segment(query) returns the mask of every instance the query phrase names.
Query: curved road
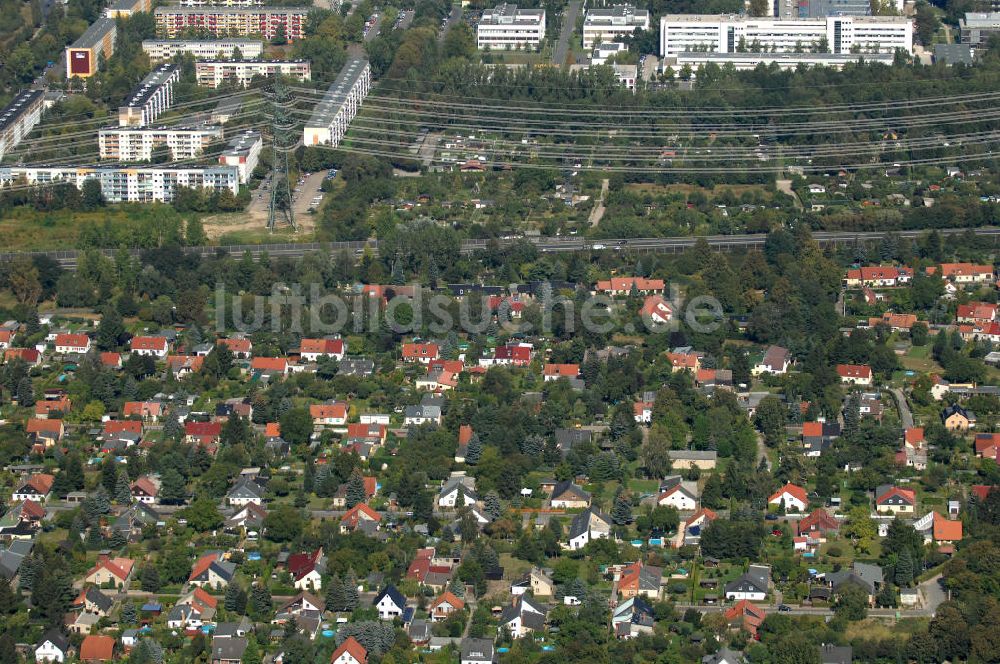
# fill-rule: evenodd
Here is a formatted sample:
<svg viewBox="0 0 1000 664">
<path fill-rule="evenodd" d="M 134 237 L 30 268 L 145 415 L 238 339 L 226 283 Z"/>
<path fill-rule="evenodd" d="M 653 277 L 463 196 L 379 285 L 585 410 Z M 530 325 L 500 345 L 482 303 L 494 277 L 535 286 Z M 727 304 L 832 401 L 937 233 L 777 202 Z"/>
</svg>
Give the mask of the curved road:
<svg viewBox="0 0 1000 664">
<path fill-rule="evenodd" d="M 704 239 L 713 249 L 730 251 L 762 248 L 767 238 L 766 234 L 743 234 L 690 237 L 596 239 L 573 237 L 533 237 L 492 240 L 464 240 L 461 245 L 461 253 L 468 254 L 494 246 L 505 247 L 524 240 L 533 244 L 542 252 L 555 253 L 611 250 L 615 251 L 630 250 L 643 253 L 677 253 L 692 247 L 698 241 Z M 359 255 L 367 248 L 377 253 L 378 240 L 371 239 L 367 241 L 315 243 L 298 243 L 184 247 L 183 252 L 209 257 L 221 252 L 238 255 L 248 252 L 255 258 L 265 253 L 271 257 L 300 257 L 308 253 L 324 250 L 334 253 L 348 251 Z M 822 231 L 813 233 L 812 237 L 820 246 L 843 245 L 877 241 L 889 233 L 903 239 L 915 239 L 926 233 L 928 229 L 854 233 L 850 232 Z M 53 259 L 66 269 L 75 269 L 79 252 L 75 250 L 63 251 L 0 253 L 0 263 L 8 262 L 18 255 L 43 255 Z M 1000 228 L 982 227 L 971 230 L 978 236 L 995 240 L 1000 234 Z M 969 228 L 936 229 L 941 236 L 965 233 Z M 116 250 L 100 250 L 111 258 Z M 131 253 L 138 256 L 142 250 L 134 249 Z"/>
</svg>

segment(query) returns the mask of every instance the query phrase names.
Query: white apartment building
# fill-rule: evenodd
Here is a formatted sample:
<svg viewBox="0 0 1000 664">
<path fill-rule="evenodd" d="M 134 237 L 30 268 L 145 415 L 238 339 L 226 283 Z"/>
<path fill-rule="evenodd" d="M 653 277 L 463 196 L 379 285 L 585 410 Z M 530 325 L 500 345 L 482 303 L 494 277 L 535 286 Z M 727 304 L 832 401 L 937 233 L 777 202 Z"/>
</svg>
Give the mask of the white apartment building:
<svg viewBox="0 0 1000 664">
<path fill-rule="evenodd" d="M 44 108 L 45 91 L 41 90 L 29 90 L 20 93 L 5 107 L 0 112 L 0 160 L 26 137 L 39 122 Z"/>
<path fill-rule="evenodd" d="M 143 161 L 150 161 L 156 148 L 166 146 L 170 151 L 172 160 L 197 158 L 214 141 L 223 140 L 223 130 L 221 126 L 202 125 L 189 127 L 160 127 L 152 128 L 110 127 L 101 129 L 98 134 L 100 158 L 124 162 Z"/>
<path fill-rule="evenodd" d="M 173 86 L 180 78 L 180 67 L 172 64 L 162 64 L 147 75 L 122 106 L 119 107 L 119 127 L 145 127 L 152 123 L 160 114 L 171 106 L 173 102 Z"/>
<path fill-rule="evenodd" d="M 633 34 L 637 30 L 650 30 L 650 15 L 648 11 L 637 9 L 631 5 L 617 5 L 609 8 L 593 8 L 586 11 L 582 32 L 582 43 L 584 48 L 590 48 L 604 41 L 615 41 L 625 36 Z"/>
<path fill-rule="evenodd" d="M 259 157 L 263 147 L 262 137 L 260 132 L 249 130 L 235 136 L 229 143 L 226 149 L 219 157 L 220 165 L 237 167 L 240 184 L 246 184 L 259 162 Z"/>
<path fill-rule="evenodd" d="M 286 61 L 249 61 L 245 60 L 237 61 L 215 60 L 195 63 L 197 85 L 215 88 L 227 82 L 234 82 L 243 87 L 247 87 L 255 76 L 271 77 L 280 75 L 300 80 L 311 80 L 311 66 L 309 61 L 302 60 Z"/>
<path fill-rule="evenodd" d="M 81 188 L 88 178 L 100 181 L 103 196 L 110 203 L 132 202 L 171 202 L 178 186 L 211 189 L 215 191 L 229 190 L 235 196 L 239 191 L 239 179 L 238 168 L 231 166 L 182 167 L 166 165 L 145 167 L 123 166 L 34 166 L 0 167 L 0 188 L 22 182 L 30 185 L 66 182 Z"/>
<path fill-rule="evenodd" d="M 186 40 L 182 39 L 170 40 L 144 40 L 141 47 L 153 63 L 170 60 L 177 55 L 189 53 L 198 60 L 214 60 L 222 58 L 232 59 L 234 52 L 238 49 L 242 59 L 247 57 L 253 59 L 262 57 L 264 50 L 264 44 L 259 40 L 248 38 L 234 38 L 214 40 Z"/>
<path fill-rule="evenodd" d="M 730 64 L 738 71 L 754 70 L 759 64 L 775 65 L 784 70 L 796 69 L 799 65 L 812 66 L 824 66 L 841 70 L 845 64 L 859 62 L 862 58 L 864 62 L 875 62 L 891 65 L 895 55 L 888 53 L 854 54 L 850 53 L 728 53 L 706 52 L 686 52 L 678 55 L 669 62 L 663 61 L 677 70 L 687 65 L 695 70 L 704 65 L 715 64 L 721 67 Z"/>
<path fill-rule="evenodd" d="M 512 4 L 500 4 L 496 8 L 485 10 L 477 27 L 477 44 L 479 49 L 510 50 L 518 48 L 525 49 L 538 49 L 545 35 L 546 14 L 544 9 L 521 9 Z"/>
<path fill-rule="evenodd" d="M 355 58 L 349 60 L 328 89 L 323 99 L 315 109 L 303 130 L 303 141 L 306 146 L 321 145 L 336 147 L 342 139 L 371 87 L 371 69 L 368 60 Z"/>
<path fill-rule="evenodd" d="M 913 24 L 910 18 L 895 16 L 833 16 L 811 19 L 792 19 L 758 18 L 718 15 L 666 15 L 661 17 L 660 32 L 661 54 L 666 57 L 690 52 L 705 51 L 724 53 L 755 51 L 764 56 L 764 51 L 783 53 L 810 51 L 838 54 L 855 52 L 866 53 L 894 53 L 898 48 L 912 55 L 913 43 Z"/>
</svg>

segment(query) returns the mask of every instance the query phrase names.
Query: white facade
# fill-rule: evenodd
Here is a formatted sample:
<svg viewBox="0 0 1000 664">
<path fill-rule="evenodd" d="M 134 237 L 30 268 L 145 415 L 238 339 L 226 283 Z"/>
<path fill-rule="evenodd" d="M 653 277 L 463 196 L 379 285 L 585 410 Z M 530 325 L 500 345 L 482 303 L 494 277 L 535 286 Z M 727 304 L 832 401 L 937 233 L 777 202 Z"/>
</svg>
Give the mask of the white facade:
<svg viewBox="0 0 1000 664">
<path fill-rule="evenodd" d="M 197 62 L 195 66 L 197 83 L 201 86 L 216 88 L 227 82 L 234 82 L 243 87 L 247 87 L 255 76 L 270 77 L 280 75 L 299 80 L 311 80 L 311 67 L 310 62 L 304 60 L 284 61 L 274 61 L 250 60 L 236 61 L 214 60 Z"/>
<path fill-rule="evenodd" d="M 259 157 L 263 147 L 261 134 L 256 131 L 249 130 L 232 138 L 227 148 L 219 157 L 219 165 L 230 166 L 237 168 L 240 183 L 244 184 L 248 182 L 259 161 Z"/>
<path fill-rule="evenodd" d="M 173 104 L 173 84 L 180 80 L 180 66 L 165 63 L 148 75 L 132 93 L 123 105 L 119 109 L 119 127 L 144 127 L 154 122 L 156 118 Z"/>
<path fill-rule="evenodd" d="M 5 107 L 0 112 L 0 161 L 11 150 L 18 145 L 23 138 L 30 134 L 35 125 L 40 121 L 44 105 L 44 90 L 30 90 L 19 94 Z"/>
<path fill-rule="evenodd" d="M 738 71 L 754 70 L 759 64 L 771 65 L 775 64 L 782 70 L 796 69 L 799 65 L 812 66 L 822 66 L 840 69 L 846 64 L 860 62 L 876 62 L 888 65 L 892 64 L 894 56 L 888 53 L 862 54 L 800 53 L 728 53 L 706 52 L 685 52 L 676 56 L 674 68 L 681 68 L 686 65 L 695 70 L 704 65 L 715 64 L 719 66 L 731 65 Z"/>
<path fill-rule="evenodd" d="M 197 59 L 206 59 L 231 58 L 237 48 L 243 58 L 260 58 L 264 52 L 264 44 L 260 40 L 252 39 L 238 39 L 200 40 L 146 40 L 142 41 L 142 47 L 153 63 L 172 59 L 176 55 L 189 53 Z"/>
<path fill-rule="evenodd" d="M 500 4 L 496 8 L 485 10 L 477 27 L 477 45 L 479 49 L 510 50 L 518 48 L 537 50 L 545 36 L 546 14 L 543 9 L 521 9 L 512 4 Z"/>
<path fill-rule="evenodd" d="M 646 10 L 640 10 L 630 5 L 618 5 L 610 8 L 594 8 L 587 11 L 584 21 L 582 32 L 582 44 L 584 48 L 590 48 L 604 41 L 614 41 L 622 37 L 633 34 L 637 30 L 650 30 L 650 13 Z"/>
<path fill-rule="evenodd" d="M 335 81 L 328 89 L 324 98 L 316 108 L 303 130 L 303 141 L 306 146 L 324 145 L 336 147 L 342 139 L 371 87 L 371 69 L 367 60 L 352 59 L 347 62 Z"/>
<path fill-rule="evenodd" d="M 112 127 L 101 129 L 98 133 L 100 158 L 126 162 L 151 160 L 155 147 L 166 146 L 170 151 L 172 160 L 189 159 L 198 157 L 210 143 L 223 138 L 223 129 L 219 126 L 206 125 L 194 127 L 170 127 L 148 128 Z"/>
<path fill-rule="evenodd" d="M 397 617 L 401 617 L 403 612 L 404 607 L 397 606 L 395 602 L 388 595 L 384 595 L 376 606 L 379 617 L 382 620 L 392 620 Z"/>
<path fill-rule="evenodd" d="M 890 16 L 835 16 L 813 19 L 796 19 L 754 18 L 719 15 L 666 15 L 660 18 L 660 44 L 662 56 L 668 57 L 690 52 L 705 51 L 723 53 L 732 53 L 744 51 L 774 51 L 778 53 L 791 53 L 810 50 L 828 53 L 893 53 L 899 48 L 912 55 L 913 43 L 913 22 L 909 18 Z"/>
<path fill-rule="evenodd" d="M 57 645 L 53 644 L 51 640 L 46 639 L 35 648 L 35 662 L 55 662 L 62 663 L 65 659 L 65 653 Z"/>
<path fill-rule="evenodd" d="M 176 167 L 167 165 L 162 167 L 129 167 L 73 166 L 51 167 L 34 166 L 14 167 L 0 167 L 0 188 L 24 181 L 30 185 L 64 181 L 81 188 L 88 179 L 96 179 L 100 182 L 103 195 L 109 203 L 132 202 L 170 202 L 173 198 L 177 187 L 205 188 L 217 191 L 228 190 L 235 196 L 239 193 L 239 173 L 235 167 L 227 166 L 195 167 Z"/>
</svg>

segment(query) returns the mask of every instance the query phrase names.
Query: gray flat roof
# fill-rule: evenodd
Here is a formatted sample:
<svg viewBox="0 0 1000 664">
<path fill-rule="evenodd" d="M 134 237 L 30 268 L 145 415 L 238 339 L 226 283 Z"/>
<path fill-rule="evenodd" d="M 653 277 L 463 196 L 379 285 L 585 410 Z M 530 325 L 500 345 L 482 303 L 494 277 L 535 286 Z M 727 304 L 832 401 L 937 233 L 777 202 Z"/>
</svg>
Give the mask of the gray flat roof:
<svg viewBox="0 0 1000 664">
<path fill-rule="evenodd" d="M 248 154 L 252 146 L 262 139 L 260 132 L 250 130 L 237 135 L 229 142 L 223 156 L 239 156 Z"/>
<path fill-rule="evenodd" d="M 9 104 L 0 111 L 0 131 L 5 130 L 9 126 L 13 124 L 39 100 L 44 95 L 44 91 L 38 90 L 28 90 L 18 93 Z"/>
<path fill-rule="evenodd" d="M 538 22 L 544 14 L 544 8 L 528 9 L 522 9 L 513 4 L 505 3 L 497 6 L 493 9 L 488 9 L 484 11 L 481 19 L 480 24 L 491 25 L 504 25 L 524 23 L 527 24 L 534 24 Z"/>
<path fill-rule="evenodd" d="M 159 66 L 146 76 L 136 89 L 132 92 L 127 100 L 122 105 L 122 107 L 142 107 L 150 98 L 175 72 L 179 71 L 179 66 L 172 64 L 165 64 Z"/>
<path fill-rule="evenodd" d="M 966 27 L 979 28 L 995 28 L 1000 27 L 1000 12 L 970 12 L 965 14 L 963 21 L 959 21 Z"/>
<path fill-rule="evenodd" d="M 88 48 L 92 47 L 103 39 L 110 31 L 115 29 L 115 20 L 103 17 L 97 20 L 89 26 L 85 32 L 71 45 L 71 48 Z"/>
<path fill-rule="evenodd" d="M 368 64 L 367 59 L 353 58 L 348 60 L 335 80 L 328 89 L 322 101 L 316 106 L 306 126 L 311 127 L 329 127 L 345 103 L 348 95 L 363 74 Z"/>
</svg>

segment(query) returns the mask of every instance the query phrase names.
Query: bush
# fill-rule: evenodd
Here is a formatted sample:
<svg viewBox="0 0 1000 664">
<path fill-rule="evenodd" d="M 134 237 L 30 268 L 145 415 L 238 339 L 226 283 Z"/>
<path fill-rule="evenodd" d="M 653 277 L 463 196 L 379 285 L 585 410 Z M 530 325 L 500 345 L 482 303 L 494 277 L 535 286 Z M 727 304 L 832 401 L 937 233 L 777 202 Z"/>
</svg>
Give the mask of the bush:
<svg viewBox="0 0 1000 664">
<path fill-rule="evenodd" d="M 829 548 L 827 552 L 829 556 L 834 557 L 842 557 L 843 553 L 842 549 L 838 546 L 834 545 Z"/>
</svg>

